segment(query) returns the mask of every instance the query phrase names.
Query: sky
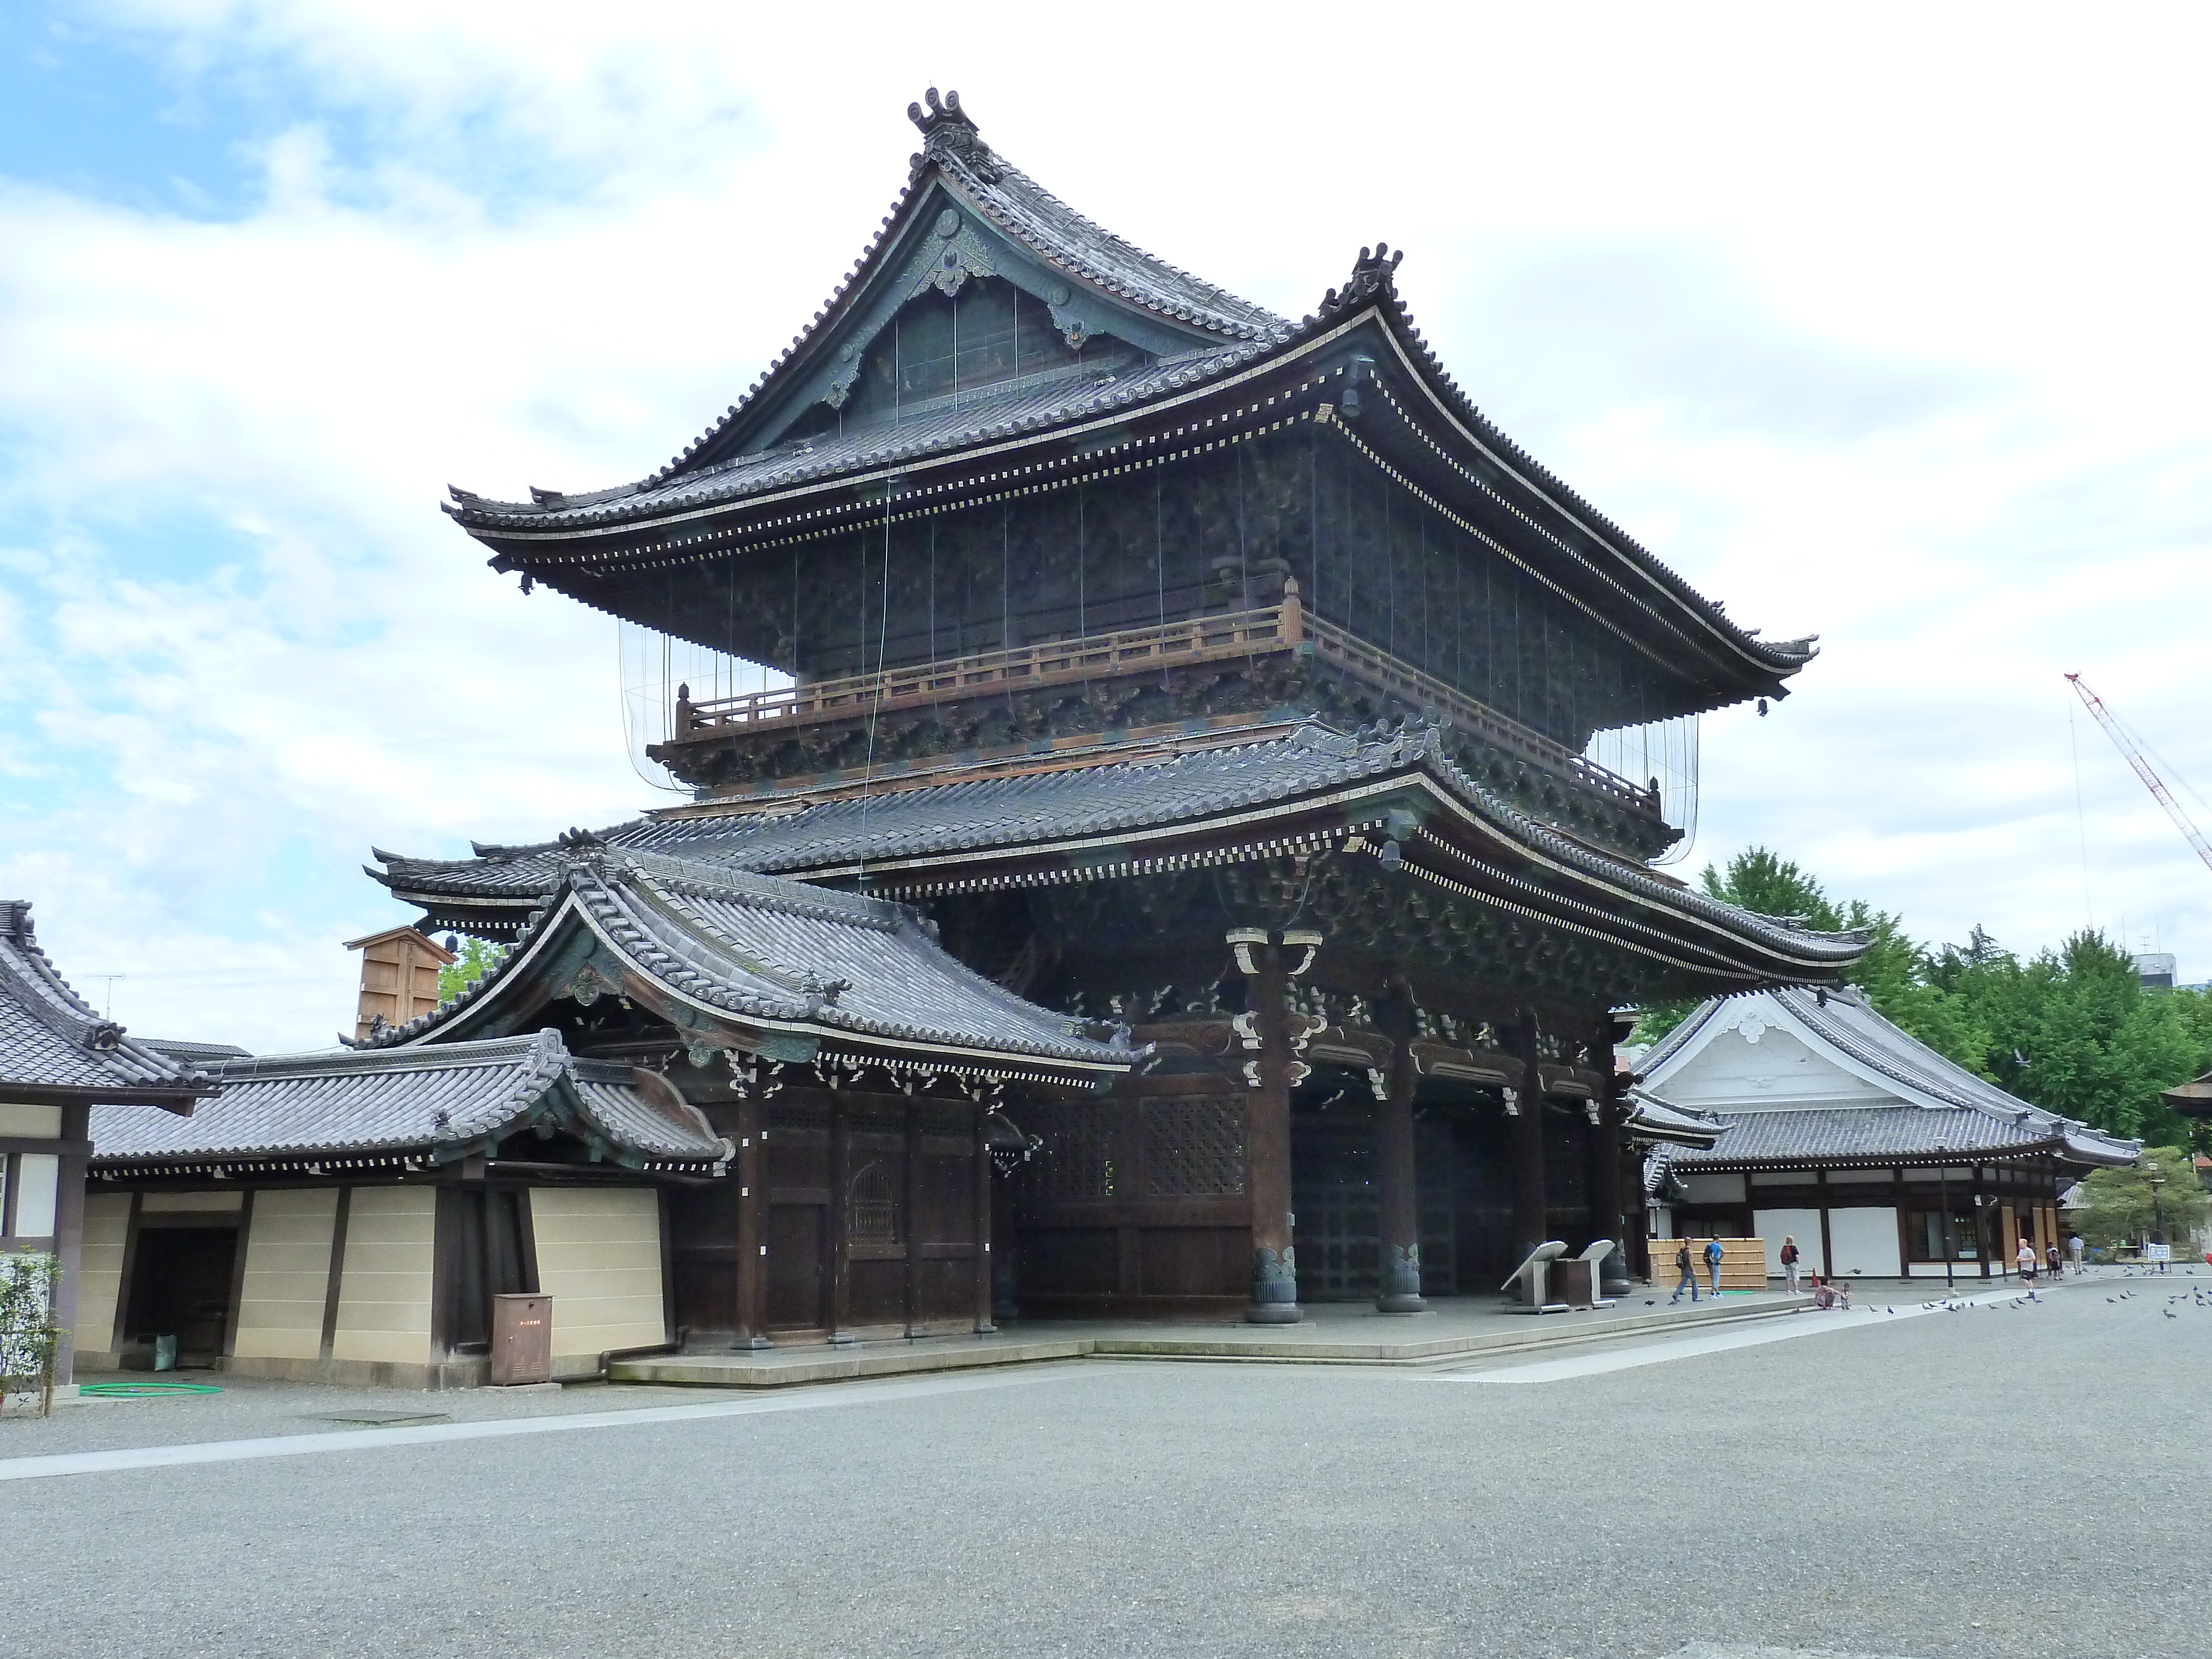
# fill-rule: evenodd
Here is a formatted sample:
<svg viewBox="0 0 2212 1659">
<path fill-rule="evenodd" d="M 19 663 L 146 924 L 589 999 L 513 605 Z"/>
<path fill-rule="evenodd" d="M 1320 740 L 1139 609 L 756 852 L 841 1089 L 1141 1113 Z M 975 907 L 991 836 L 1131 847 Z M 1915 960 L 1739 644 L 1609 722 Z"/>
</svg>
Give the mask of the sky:
<svg viewBox="0 0 2212 1659">
<path fill-rule="evenodd" d="M 30 897 L 49 952 L 133 1030 L 275 1048 L 324 1046 L 350 1024 L 358 963 L 341 943 L 411 918 L 359 871 L 374 846 L 432 856 L 623 820 L 665 800 L 631 770 L 622 729 L 615 623 L 543 589 L 526 598 L 437 511 L 448 483 L 497 496 L 623 483 L 661 466 L 750 384 L 848 269 L 905 179 L 910 100 L 956 87 L 990 143 L 1082 211 L 1173 262 L 1287 315 L 1305 315 L 1376 239 L 1407 250 L 1399 289 L 1460 385 L 1514 438 L 1747 625 L 1823 643 L 1786 702 L 1705 718 L 1697 866 L 1764 843 L 1938 942 L 1979 927 L 2026 952 L 2090 924 L 2212 977 L 2212 877 L 2067 688 L 2077 671 L 2156 752 L 2185 808 L 2212 830 L 2212 744 L 2203 688 L 2212 601 L 2212 231 L 2202 210 L 2212 106 L 2200 83 L 2212 26 L 2202 7 L 1868 6 L 1124 6 L 1054 17 L 1029 6 L 793 8 L 329 0 L 0 0 L 0 895 Z"/>
</svg>

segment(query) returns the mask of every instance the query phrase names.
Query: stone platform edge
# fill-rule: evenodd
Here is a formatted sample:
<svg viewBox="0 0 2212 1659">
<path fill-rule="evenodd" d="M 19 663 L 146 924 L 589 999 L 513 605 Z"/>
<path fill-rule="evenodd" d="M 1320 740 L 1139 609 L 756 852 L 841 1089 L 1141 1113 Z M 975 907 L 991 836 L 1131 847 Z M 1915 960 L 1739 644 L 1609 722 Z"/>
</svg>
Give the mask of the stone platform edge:
<svg viewBox="0 0 2212 1659">
<path fill-rule="evenodd" d="M 1203 1332 L 1054 1336 L 1005 1340 L 930 1338 L 928 1346 L 884 1345 L 876 1351 L 823 1348 L 776 1352 L 644 1357 L 615 1362 L 609 1370 L 610 1382 L 733 1389 L 772 1389 L 1088 1358 L 1411 1367 L 1475 1355 L 1519 1352 L 1668 1329 L 1785 1316 L 1812 1307 L 1809 1296 L 1756 1305 L 1634 1314 L 1598 1321 L 1578 1321 L 1571 1315 L 1516 1317 L 1505 1329 L 1406 1341 L 1301 1340 L 1284 1334 L 1301 1328 L 1250 1327 L 1251 1337 Z"/>
</svg>

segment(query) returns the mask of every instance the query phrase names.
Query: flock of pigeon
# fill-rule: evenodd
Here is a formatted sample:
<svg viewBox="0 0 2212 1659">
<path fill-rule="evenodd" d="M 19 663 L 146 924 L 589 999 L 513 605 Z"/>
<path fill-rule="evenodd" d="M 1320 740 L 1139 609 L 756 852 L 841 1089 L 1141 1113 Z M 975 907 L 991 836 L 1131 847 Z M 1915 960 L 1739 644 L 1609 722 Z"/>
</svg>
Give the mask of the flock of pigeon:
<svg viewBox="0 0 2212 1659">
<path fill-rule="evenodd" d="M 1977 1300 L 1962 1297 L 1949 1297 L 1920 1304 L 1920 1311 L 1966 1311 L 1979 1308 L 2019 1309 L 2045 1301 L 2036 1289 L 2031 1288 L 2014 1297 Z M 2212 1309 L 2212 1297 L 2203 1287 L 2193 1286 L 2187 1290 L 2168 1294 L 2160 1312 L 2168 1320 L 2180 1317 L 2174 1310 L 2179 1304 Z M 2140 1291 L 2128 1288 L 2105 1297 L 2108 1305 L 2137 1298 Z M 1861 1311 L 1893 1315 L 1898 1311 L 1893 1306 L 1867 1306 Z M 2195 1277 L 2195 1268 L 2183 1269 L 2184 1277 Z M 2137 1277 L 2131 1270 L 2122 1273 L 2123 1279 Z M 1645 1302 L 1647 1306 L 1655 1305 L 1656 1298 Z M 2146 1273 L 2142 1277 L 2148 1279 L 2154 1276 Z"/>
<path fill-rule="evenodd" d="M 2160 1310 L 2165 1318 L 2172 1319 L 2180 1317 L 2175 1310 L 2178 1305 L 2192 1305 L 2201 1308 L 2212 1307 L 2212 1297 L 2208 1297 L 2203 1287 L 2192 1286 L 2190 1290 L 2167 1294 L 2164 1306 Z M 2108 1304 L 2136 1298 L 2140 1292 L 2136 1290 L 2124 1290 L 2105 1297 Z M 2187 1276 L 2194 1277 L 2194 1268 L 2186 1270 Z M 2123 1277 L 2134 1277 L 2131 1273 Z"/>
</svg>

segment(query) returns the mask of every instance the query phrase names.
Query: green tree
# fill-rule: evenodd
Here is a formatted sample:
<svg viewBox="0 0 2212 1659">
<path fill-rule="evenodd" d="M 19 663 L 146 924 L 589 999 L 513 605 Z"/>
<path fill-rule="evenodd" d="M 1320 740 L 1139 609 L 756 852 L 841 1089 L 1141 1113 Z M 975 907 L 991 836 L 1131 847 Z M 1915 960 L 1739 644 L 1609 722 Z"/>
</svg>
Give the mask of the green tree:
<svg viewBox="0 0 2212 1659">
<path fill-rule="evenodd" d="M 1811 930 L 1827 932 L 1863 929 L 1870 934 L 1869 947 L 1851 975 L 1876 1009 L 1917 1038 L 1963 1066 L 1985 1075 L 1986 1033 L 1929 981 L 1928 955 L 1905 934 L 1899 918 L 1856 899 L 1838 904 L 1817 879 L 1795 863 L 1761 846 L 1735 854 L 1723 870 L 1708 863 L 1698 881 L 1707 896 L 1759 915 L 1798 922 Z M 1693 1000 L 1656 1004 L 1644 1012 L 1635 1032 L 1637 1042 L 1656 1042 L 1698 1006 Z"/>
<path fill-rule="evenodd" d="M 473 936 L 459 939 L 457 961 L 440 968 L 439 989 L 441 1001 L 451 1001 L 486 974 L 504 955 L 505 948 Z"/>
<path fill-rule="evenodd" d="M 2212 1197 L 2199 1184 L 2189 1148 L 2168 1146 L 2146 1148 L 2136 1167 L 2095 1170 L 2084 1180 L 2081 1206 L 2075 1212 L 2075 1224 L 2087 1242 L 2105 1248 L 2149 1239 L 2162 1227 L 2166 1242 L 2188 1241 L 2212 1216 Z"/>
<path fill-rule="evenodd" d="M 2194 1074 L 2202 1049 L 2172 995 L 2143 990 L 2128 953 L 2100 934 L 2085 932 L 2023 963 L 2002 952 L 1949 953 L 1936 965 L 1936 978 L 1987 1035 L 1988 1071 L 2002 1086 L 2037 1105 L 2119 1135 L 2182 1139 L 2181 1127 L 2159 1099 L 2159 1091 Z"/>
</svg>

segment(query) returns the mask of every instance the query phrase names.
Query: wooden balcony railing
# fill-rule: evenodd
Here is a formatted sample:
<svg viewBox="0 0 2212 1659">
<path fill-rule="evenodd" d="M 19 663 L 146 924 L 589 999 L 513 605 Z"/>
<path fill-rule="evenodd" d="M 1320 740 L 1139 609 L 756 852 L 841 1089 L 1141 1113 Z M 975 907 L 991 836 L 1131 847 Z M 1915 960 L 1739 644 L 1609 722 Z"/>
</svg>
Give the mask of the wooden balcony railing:
<svg viewBox="0 0 2212 1659">
<path fill-rule="evenodd" d="M 1571 780 L 1582 787 L 1657 815 L 1657 795 L 1305 611 L 1292 581 L 1279 605 L 1066 641 L 1052 641 L 696 702 L 679 687 L 671 742 L 678 745 L 878 710 L 886 712 L 983 692 L 1025 690 L 1212 661 L 1304 651 L 1348 676 L 1417 707 L 1433 709 L 1473 736 Z"/>
</svg>

